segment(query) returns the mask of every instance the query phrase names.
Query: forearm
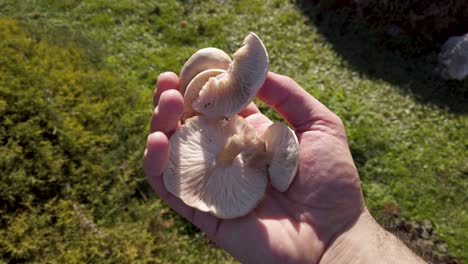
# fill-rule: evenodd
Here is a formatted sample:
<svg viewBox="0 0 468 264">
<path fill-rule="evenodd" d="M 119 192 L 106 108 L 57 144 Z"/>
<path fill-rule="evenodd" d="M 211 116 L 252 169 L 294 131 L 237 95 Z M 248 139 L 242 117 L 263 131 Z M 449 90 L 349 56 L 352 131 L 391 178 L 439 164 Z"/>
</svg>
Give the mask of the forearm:
<svg viewBox="0 0 468 264">
<path fill-rule="evenodd" d="M 404 245 L 399 239 L 379 226 L 368 212 L 365 212 L 353 226 L 343 233 L 332 242 L 321 259 L 320 263 L 426 263 Z"/>
</svg>

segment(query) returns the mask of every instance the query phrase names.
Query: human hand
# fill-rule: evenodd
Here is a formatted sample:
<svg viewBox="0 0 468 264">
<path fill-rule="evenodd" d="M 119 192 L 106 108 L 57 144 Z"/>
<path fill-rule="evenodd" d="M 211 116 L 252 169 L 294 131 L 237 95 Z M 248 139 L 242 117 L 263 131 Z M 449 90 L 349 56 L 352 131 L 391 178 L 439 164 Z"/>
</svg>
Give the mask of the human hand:
<svg viewBox="0 0 468 264">
<path fill-rule="evenodd" d="M 251 263 L 316 263 L 325 259 L 336 260 L 335 256 L 343 250 L 341 241 L 349 241 L 348 237 L 357 226 L 362 229 L 384 231 L 377 229 L 364 204 L 358 174 L 349 149 L 343 125 L 338 117 L 300 87 L 296 82 L 285 76 L 269 73 L 266 80 L 257 97 L 273 108 L 289 122 L 298 136 L 300 147 L 298 174 L 288 190 L 282 194 L 269 186 L 264 198 L 255 209 L 246 216 L 230 220 L 219 219 L 212 215 L 189 207 L 165 189 L 162 175 L 169 160 L 169 137 L 180 124 L 179 120 L 183 109 L 183 98 L 178 89 L 178 77 L 172 73 L 164 73 L 159 76 L 154 99 L 155 109 L 151 121 L 151 129 L 144 157 L 144 169 L 149 182 L 162 199 L 172 208 L 202 230 L 214 242 L 242 262 Z M 261 133 L 272 123 L 252 102 L 240 115 Z"/>
</svg>

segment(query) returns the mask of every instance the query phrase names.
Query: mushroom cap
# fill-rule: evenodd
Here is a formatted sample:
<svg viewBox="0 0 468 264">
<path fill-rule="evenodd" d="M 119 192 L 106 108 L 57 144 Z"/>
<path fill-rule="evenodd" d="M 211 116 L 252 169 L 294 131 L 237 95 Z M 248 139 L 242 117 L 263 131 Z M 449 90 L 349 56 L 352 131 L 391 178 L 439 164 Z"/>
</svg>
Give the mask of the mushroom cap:
<svg viewBox="0 0 468 264">
<path fill-rule="evenodd" d="M 181 93 L 184 94 L 187 86 L 194 77 L 201 72 L 210 69 L 220 69 L 227 70 L 231 62 L 231 59 L 228 54 L 221 50 L 212 47 L 201 49 L 194 53 L 186 62 L 182 68 L 179 79 L 179 84 Z"/>
<path fill-rule="evenodd" d="M 220 218 L 227 219 L 243 216 L 252 210 L 264 196 L 268 181 L 266 166 L 251 166 L 248 161 L 249 155 L 248 151 L 242 151 L 234 157 L 231 164 L 226 164 L 218 161 L 218 156 L 223 150 L 230 138 L 237 135 L 243 135 L 245 139 L 254 140 L 256 136 L 256 130 L 240 116 L 235 116 L 227 120 L 217 120 L 209 119 L 203 116 L 196 116 L 186 120 L 185 124 L 180 127 L 170 139 L 171 146 L 169 163 L 164 173 L 163 178 L 166 189 L 186 204 L 199 210 L 211 213 Z"/>
<path fill-rule="evenodd" d="M 276 122 L 267 128 L 263 135 L 266 147 L 266 150 L 269 154 L 271 158 L 268 170 L 269 176 L 273 187 L 282 193 L 287 190 L 293 181 L 297 171 L 299 162 L 299 145 L 298 140 L 294 132 L 288 126 L 281 122 Z"/>
<path fill-rule="evenodd" d="M 215 69 L 209 69 L 211 70 L 206 70 L 196 75 L 189 83 L 185 92 L 184 99 L 184 108 L 183 113 L 181 119 L 183 121 L 193 116 L 197 115 L 198 112 L 192 108 L 192 103 L 199 97 L 199 93 L 203 86 L 210 78 L 226 72 L 225 70 Z"/>
<path fill-rule="evenodd" d="M 244 40 L 242 47 L 234 53 L 234 59 L 227 72 L 209 80 L 204 86 L 197 99 L 192 105 L 195 110 L 211 118 L 223 118 L 232 116 L 237 114 L 249 104 L 263 84 L 266 78 L 268 71 L 268 56 L 266 48 L 258 36 L 254 33 L 250 33 Z"/>
</svg>

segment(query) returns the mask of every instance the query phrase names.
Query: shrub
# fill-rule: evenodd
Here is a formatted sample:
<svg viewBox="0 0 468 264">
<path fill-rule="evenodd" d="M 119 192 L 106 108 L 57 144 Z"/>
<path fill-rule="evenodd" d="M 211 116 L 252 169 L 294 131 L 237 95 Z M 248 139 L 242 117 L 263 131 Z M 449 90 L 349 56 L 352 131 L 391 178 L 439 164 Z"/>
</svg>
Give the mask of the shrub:
<svg viewBox="0 0 468 264">
<path fill-rule="evenodd" d="M 12 19 L 0 19 L 0 103 L 0 252 L 6 260 L 12 261 L 41 259 L 44 254 L 55 252 L 54 256 L 61 256 L 60 251 L 69 250 L 75 252 L 85 249 L 80 246 L 81 240 L 86 244 L 86 238 L 79 235 L 91 227 L 90 236 L 100 236 L 90 219 L 96 218 L 102 221 L 113 215 L 109 209 L 127 206 L 131 197 L 135 196 L 137 184 L 142 181 L 139 165 L 145 140 L 144 134 L 147 115 L 135 110 L 140 103 L 141 93 L 133 89 L 111 71 L 95 67 L 86 57 L 82 51 L 71 44 L 66 47 L 53 46 L 42 40 L 30 38 Z M 103 238 L 89 243 L 90 248 L 81 257 L 91 254 L 107 240 Z"/>
<path fill-rule="evenodd" d="M 20 27 L 15 20 L 0 18 L 0 105 L 0 262 L 13 263 L 165 263 L 169 262 L 200 263 L 226 262 L 230 260 L 227 254 L 211 245 L 195 228 L 171 211 L 153 196 L 142 173 L 141 161 L 146 140 L 147 126 L 150 116 L 150 96 L 146 92 L 134 89 L 135 84 L 127 82 L 99 58 L 89 58 L 96 53 L 88 53 L 74 44 L 61 42 L 52 44 L 39 34 L 32 34 L 30 27 Z M 149 105 L 143 103 L 144 97 Z"/>
</svg>

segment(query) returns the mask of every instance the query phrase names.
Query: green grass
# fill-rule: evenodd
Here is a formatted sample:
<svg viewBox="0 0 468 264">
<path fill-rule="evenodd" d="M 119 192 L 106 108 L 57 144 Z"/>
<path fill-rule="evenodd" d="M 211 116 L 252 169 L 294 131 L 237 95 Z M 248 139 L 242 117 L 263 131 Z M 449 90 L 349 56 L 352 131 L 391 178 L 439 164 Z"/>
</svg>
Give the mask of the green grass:
<svg viewBox="0 0 468 264">
<path fill-rule="evenodd" d="M 0 32 L 7 32 L 1 43 L 10 53 L 1 60 L 0 111 L 3 115 L 14 101 L 4 94 L 20 97 L 29 114 L 11 123 L 12 129 L 2 132 L 2 141 L 16 142 L 7 146 L 12 161 L 0 165 L 2 182 L 9 177 L 16 177 L 13 185 L 2 185 L 1 198 L 10 204 L 1 211 L 0 252 L 5 260 L 39 261 L 46 258 L 54 262 L 152 262 L 233 262 L 224 252 L 211 246 L 197 230 L 163 206 L 145 183 L 140 161 L 146 138 L 151 110 L 151 95 L 157 74 L 164 71 L 179 71 L 186 59 L 199 48 L 214 46 L 233 54 L 249 31 L 255 31 L 263 40 L 270 55 L 271 70 L 293 77 L 308 91 L 340 116 L 345 124 L 351 148 L 362 179 L 366 202 L 375 216 L 380 217 L 385 204 L 391 203 L 399 207 L 405 217 L 432 220 L 452 254 L 467 262 L 468 258 L 467 206 L 468 172 L 468 121 L 466 101 L 467 82 L 444 82 L 431 79 L 430 71 L 436 56 L 435 51 L 421 53 L 411 39 L 392 39 L 342 15 L 323 12 L 313 7 L 302 7 L 286 1 L 238 1 L 220 4 L 216 1 L 81 1 L 0 1 Z M 27 130 L 30 124 L 37 131 L 49 131 L 58 126 L 59 139 L 48 139 L 36 146 Z M 20 147 L 31 145 L 31 153 L 44 152 L 47 158 L 37 157 L 41 167 L 17 162 L 22 159 Z M 55 104 L 37 101 L 49 86 L 59 100 Z M 75 186 L 68 195 L 64 183 L 71 180 Z M 266 113 L 273 118 L 279 117 L 263 106 Z M 100 126 L 99 120 L 117 120 Z M 32 84 L 39 89 L 23 89 Z M 7 62 L 17 68 L 4 68 Z M 35 122 L 34 116 L 48 123 Z M 83 224 L 87 218 L 94 225 Z M 18 137 L 25 142 L 16 145 Z"/>
</svg>

